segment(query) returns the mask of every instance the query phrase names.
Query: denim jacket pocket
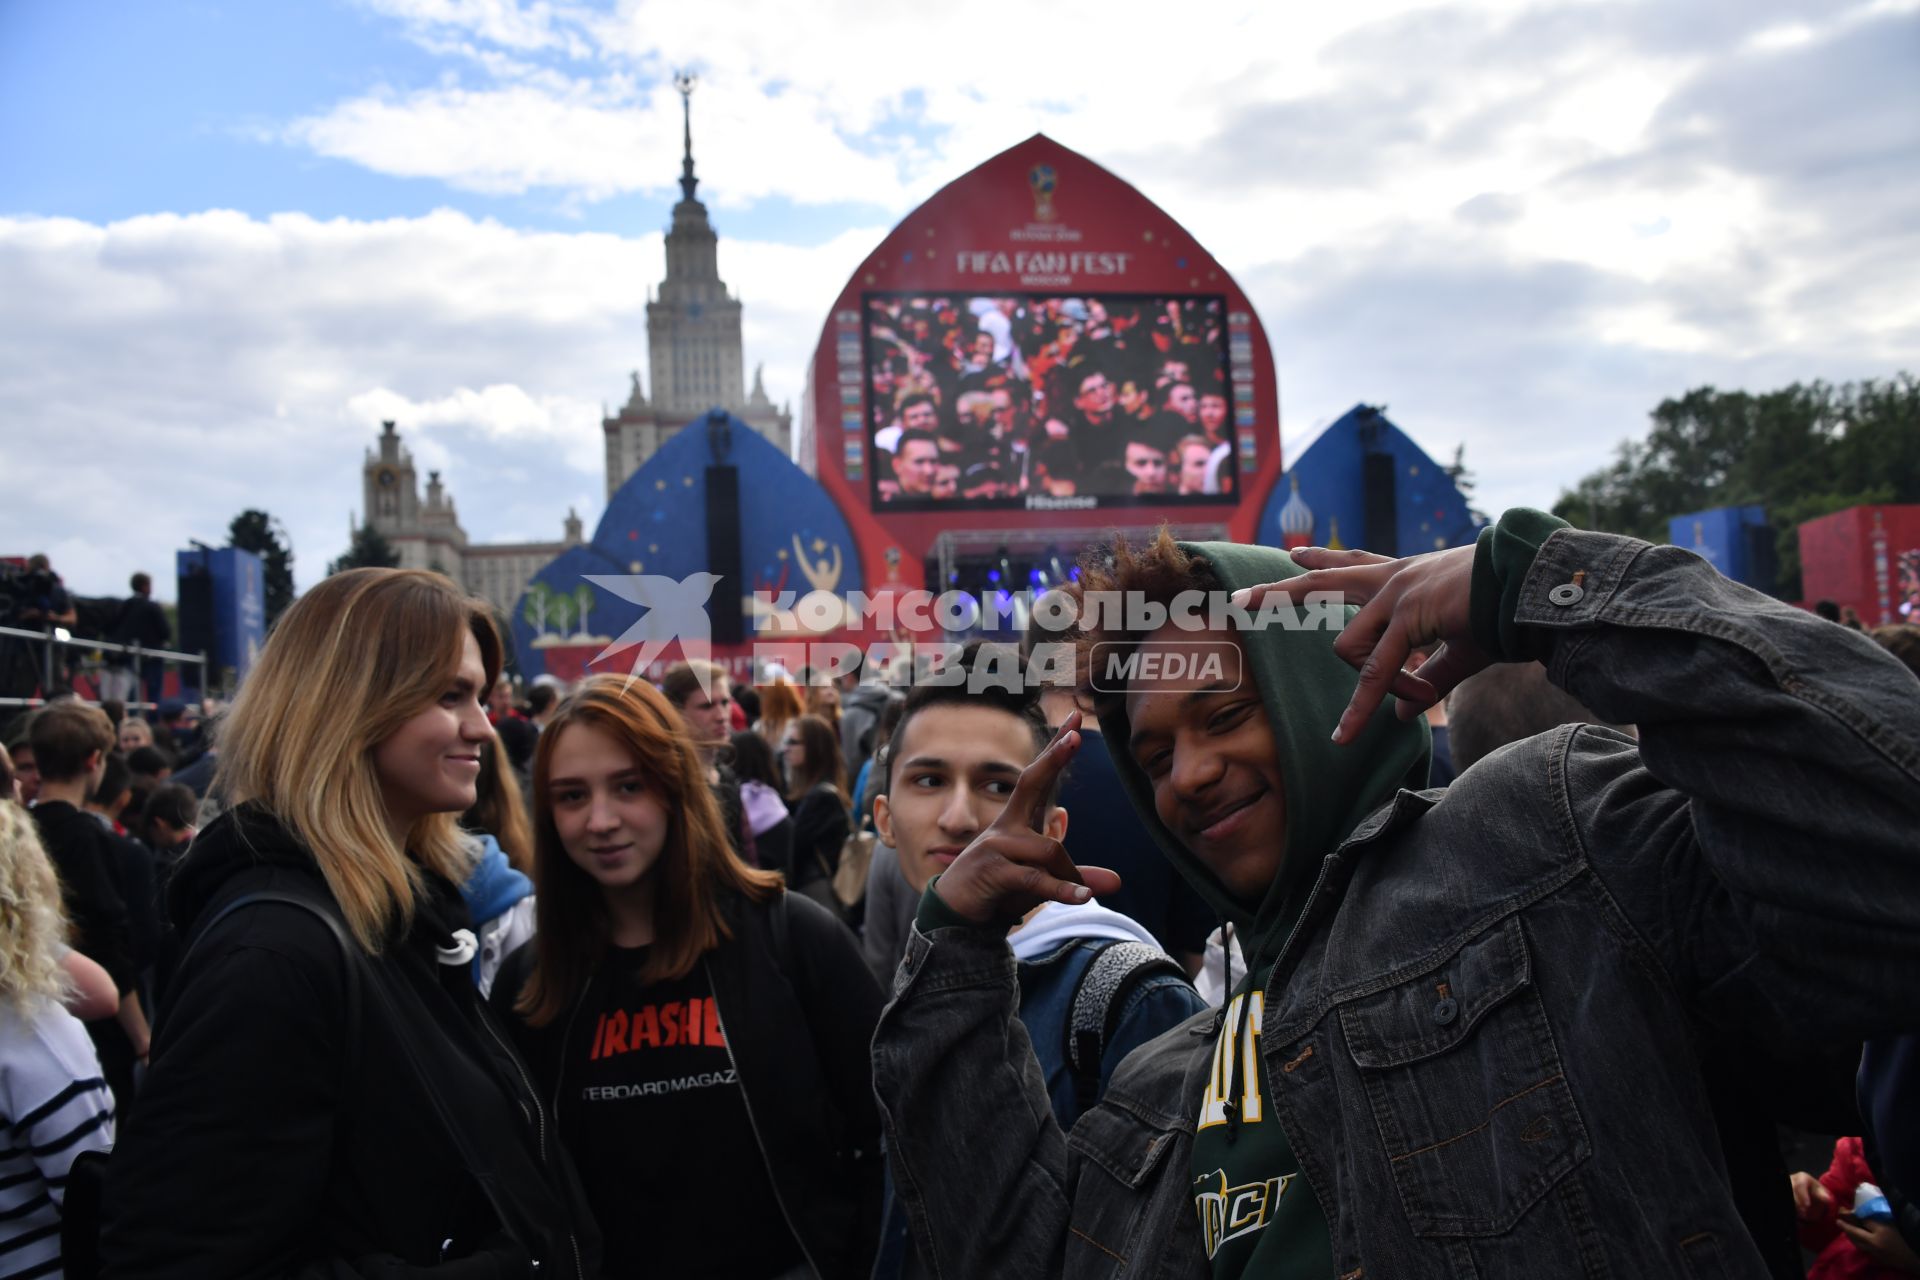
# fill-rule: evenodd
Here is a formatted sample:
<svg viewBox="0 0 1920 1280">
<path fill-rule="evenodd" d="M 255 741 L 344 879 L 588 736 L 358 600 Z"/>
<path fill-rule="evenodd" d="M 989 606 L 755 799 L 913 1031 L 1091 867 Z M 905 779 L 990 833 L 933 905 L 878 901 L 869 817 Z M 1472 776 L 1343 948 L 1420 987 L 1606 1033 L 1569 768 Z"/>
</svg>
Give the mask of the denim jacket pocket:
<svg viewBox="0 0 1920 1280">
<path fill-rule="evenodd" d="M 1150 1184 L 1178 1144 L 1179 1132 L 1154 1123 L 1128 1109 L 1107 1102 L 1082 1114 L 1068 1137 L 1069 1148 L 1081 1159 L 1080 1178 L 1110 1178 L 1125 1188 L 1125 1192 L 1088 1195 L 1075 1191 L 1067 1250 L 1067 1274 L 1077 1277 L 1132 1274 L 1128 1269 L 1142 1245 L 1142 1229 L 1155 1224 L 1157 1213 L 1145 1207 L 1162 1189 Z"/>
<path fill-rule="evenodd" d="M 1414 1232 L 1428 1238 L 1501 1235 L 1590 1153 L 1590 1142 L 1567 1082 L 1540 995 L 1532 982 L 1530 954 L 1520 918 L 1512 916 L 1467 942 L 1442 964 L 1421 976 L 1339 1006 L 1341 1028 L 1368 1100 L 1395 1186 Z"/>
<path fill-rule="evenodd" d="M 1070 1147 L 1131 1189 L 1139 1189 L 1178 1136 L 1174 1131 L 1152 1124 L 1123 1107 L 1108 1105 L 1094 1107 L 1082 1115 L 1067 1138 Z"/>
</svg>

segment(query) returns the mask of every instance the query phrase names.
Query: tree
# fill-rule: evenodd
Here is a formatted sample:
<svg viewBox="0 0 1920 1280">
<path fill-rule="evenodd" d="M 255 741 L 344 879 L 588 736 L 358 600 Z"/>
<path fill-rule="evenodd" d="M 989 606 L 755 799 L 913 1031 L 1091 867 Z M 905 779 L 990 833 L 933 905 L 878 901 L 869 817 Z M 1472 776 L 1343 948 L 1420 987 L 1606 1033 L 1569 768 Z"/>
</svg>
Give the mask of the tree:
<svg viewBox="0 0 1920 1280">
<path fill-rule="evenodd" d="M 591 586 L 584 582 L 574 589 L 573 597 L 578 613 L 578 636 L 583 639 L 588 635 L 588 617 L 596 598 Z"/>
<path fill-rule="evenodd" d="M 1888 380 L 1834 386 L 1818 382 L 1760 394 L 1699 388 L 1657 406 L 1646 440 L 1622 442 L 1612 463 L 1584 477 L 1555 503 L 1554 514 L 1584 527 L 1622 533 L 1657 542 L 1666 540 L 1670 518 L 1701 509 L 1753 504 L 1765 507 L 1775 532 L 1779 593 L 1792 599 L 1801 593 L 1797 529 L 1805 520 L 1863 503 L 1920 501 L 1920 379 L 1904 372 Z"/>
<path fill-rule="evenodd" d="M 269 628 L 294 599 L 293 556 L 286 531 L 277 519 L 258 509 L 248 509 L 235 517 L 230 525 L 228 546 L 261 555 L 264 568 L 266 621 Z"/>
<path fill-rule="evenodd" d="M 1488 520 L 1487 515 L 1474 506 L 1473 500 L 1477 482 L 1474 472 L 1467 467 L 1464 461 L 1464 442 L 1457 446 L 1452 463 L 1441 469 L 1452 480 L 1467 506 L 1470 516 L 1483 523 Z"/>
<path fill-rule="evenodd" d="M 546 634 L 548 616 L 553 597 L 551 589 L 544 582 L 534 581 L 526 589 L 523 616 L 538 638 Z"/>
<path fill-rule="evenodd" d="M 328 576 L 347 569 L 365 567 L 399 567 L 399 554 L 371 524 L 363 524 L 354 531 L 348 552 L 328 566 Z"/>
</svg>

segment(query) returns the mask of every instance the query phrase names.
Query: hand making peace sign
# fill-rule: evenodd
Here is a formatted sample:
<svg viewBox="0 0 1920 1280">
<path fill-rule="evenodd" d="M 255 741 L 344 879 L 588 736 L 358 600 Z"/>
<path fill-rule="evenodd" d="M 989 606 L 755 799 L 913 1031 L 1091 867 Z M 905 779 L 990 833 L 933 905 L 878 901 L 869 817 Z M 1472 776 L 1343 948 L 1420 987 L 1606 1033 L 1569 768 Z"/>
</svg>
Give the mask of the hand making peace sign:
<svg viewBox="0 0 1920 1280">
<path fill-rule="evenodd" d="M 1049 794 L 1078 747 L 1081 713 L 1070 713 L 1049 745 L 1021 772 L 1002 812 L 973 840 L 934 883 L 935 892 L 952 911 L 976 923 L 1014 922 L 1043 902 L 1082 903 L 1094 895 L 1116 891 L 1121 883 L 1117 873 L 1098 867 L 1076 867 L 1061 842 L 1042 834 Z"/>
<path fill-rule="evenodd" d="M 1359 671 L 1359 683 L 1332 736 L 1341 746 L 1353 741 L 1389 691 L 1400 697 L 1395 714 L 1408 720 L 1441 699 L 1461 681 L 1492 663 L 1473 638 L 1470 614 L 1474 546 L 1465 546 L 1399 559 L 1361 551 L 1303 547 L 1291 553 L 1294 561 L 1309 572 L 1297 577 L 1236 592 L 1235 601 L 1252 610 L 1273 593 L 1297 603 L 1313 592 L 1339 592 L 1348 604 L 1362 606 L 1333 644 L 1334 653 Z M 1403 669 L 1413 649 L 1437 645 L 1417 674 Z"/>
</svg>

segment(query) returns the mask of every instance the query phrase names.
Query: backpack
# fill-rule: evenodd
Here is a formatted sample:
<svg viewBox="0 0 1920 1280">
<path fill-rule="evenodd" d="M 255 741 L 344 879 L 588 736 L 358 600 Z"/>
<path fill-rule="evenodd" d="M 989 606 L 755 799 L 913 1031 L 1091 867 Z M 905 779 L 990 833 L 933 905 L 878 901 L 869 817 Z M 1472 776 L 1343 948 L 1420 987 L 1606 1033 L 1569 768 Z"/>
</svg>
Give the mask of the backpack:
<svg viewBox="0 0 1920 1280">
<path fill-rule="evenodd" d="M 94 1280 L 100 1269 L 99 1248 L 108 1153 L 88 1152 L 77 1157 L 70 1168 L 62 1207 L 61 1236 L 62 1270 L 68 1280 Z M 175 981 L 185 976 L 188 963 L 201 941 L 229 916 L 247 906 L 265 901 L 303 908 L 326 924 L 344 951 L 348 1024 L 358 1027 L 361 998 L 360 956 L 337 914 L 312 896 L 279 891 L 260 891 L 241 894 L 215 912 L 197 931 L 175 968 Z M 356 1065 L 356 1055 L 350 1050 L 345 1068 L 350 1075 Z"/>
<path fill-rule="evenodd" d="M 248 906 L 264 902 L 294 906 L 309 912 L 328 927 L 345 956 L 346 1025 L 356 1028 L 362 1026 L 363 991 L 369 989 L 392 1020 L 400 1017 L 385 989 L 365 971 L 369 961 L 350 937 L 334 903 L 313 893 L 263 890 L 241 894 L 223 905 L 196 931 L 176 970 L 175 982 L 183 980 L 195 949 L 225 918 Z M 95 1152 L 78 1158 L 70 1171 L 61 1230 L 64 1274 L 71 1280 L 93 1280 L 99 1274 L 99 1240 L 107 1157 Z M 434 1113 L 508 1236 L 523 1243 L 534 1238 L 506 1200 L 471 1134 L 451 1116 L 440 1093 L 432 1087 L 431 1073 L 415 1054 L 410 1039 L 404 1034 L 397 1038 L 414 1077 L 423 1085 Z M 353 1034 L 342 1069 L 343 1086 L 358 1073 L 361 1036 Z"/>
<path fill-rule="evenodd" d="M 1063 1031 L 1066 1064 L 1072 1077 L 1078 1111 L 1083 1114 L 1099 1099 L 1102 1062 L 1135 991 L 1152 979 L 1168 976 L 1187 981 L 1185 972 L 1168 954 L 1156 946 L 1138 942 L 1103 940 L 1079 943 L 1080 948 L 1094 952 L 1091 959 L 1082 970 L 1071 997 Z"/>
</svg>

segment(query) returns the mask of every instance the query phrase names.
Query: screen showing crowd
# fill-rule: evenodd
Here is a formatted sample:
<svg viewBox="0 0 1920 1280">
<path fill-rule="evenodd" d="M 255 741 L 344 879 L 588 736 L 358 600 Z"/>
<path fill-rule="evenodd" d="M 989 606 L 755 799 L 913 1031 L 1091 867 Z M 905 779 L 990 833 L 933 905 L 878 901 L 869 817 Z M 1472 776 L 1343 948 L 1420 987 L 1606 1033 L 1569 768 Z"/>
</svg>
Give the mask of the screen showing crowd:
<svg viewBox="0 0 1920 1280">
<path fill-rule="evenodd" d="M 1217 297 L 974 295 L 870 294 L 865 297 L 868 429 L 873 450 L 873 495 L 876 506 L 907 509 L 960 505 L 1018 505 L 1033 499 L 1086 500 L 1095 505 L 1231 502 L 1236 486 L 1228 385 L 1225 299 Z"/>
</svg>

